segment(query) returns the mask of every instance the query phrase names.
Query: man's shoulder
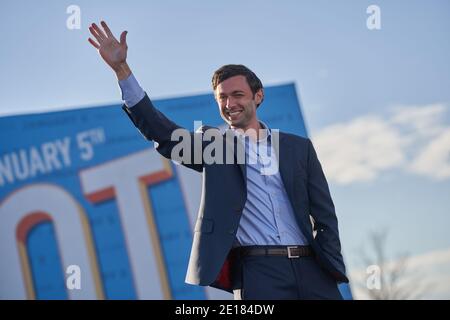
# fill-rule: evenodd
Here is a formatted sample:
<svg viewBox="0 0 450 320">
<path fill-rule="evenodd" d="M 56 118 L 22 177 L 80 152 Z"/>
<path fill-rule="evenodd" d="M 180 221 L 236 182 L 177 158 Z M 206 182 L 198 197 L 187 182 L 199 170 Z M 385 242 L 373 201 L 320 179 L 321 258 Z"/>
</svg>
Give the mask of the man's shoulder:
<svg viewBox="0 0 450 320">
<path fill-rule="evenodd" d="M 281 140 L 282 139 L 284 139 L 290 143 L 300 147 L 308 147 L 309 142 L 310 144 L 310 139 L 306 137 L 301 136 L 294 134 L 281 131 L 279 132 Z"/>
<path fill-rule="evenodd" d="M 220 131 L 220 129 L 216 127 L 207 125 L 203 125 L 201 126 L 194 132 L 203 134 L 205 133 L 209 130 L 213 130 L 221 132 Z"/>
</svg>

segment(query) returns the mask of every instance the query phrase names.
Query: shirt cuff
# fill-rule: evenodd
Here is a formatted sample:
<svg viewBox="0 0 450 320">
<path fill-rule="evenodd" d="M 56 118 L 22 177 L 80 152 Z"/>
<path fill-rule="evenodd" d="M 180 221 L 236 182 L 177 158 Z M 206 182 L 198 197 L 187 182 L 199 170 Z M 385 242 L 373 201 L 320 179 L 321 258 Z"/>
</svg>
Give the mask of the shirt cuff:
<svg viewBox="0 0 450 320">
<path fill-rule="evenodd" d="M 119 86 L 121 90 L 122 96 L 122 100 L 124 101 L 126 106 L 130 108 L 136 105 L 140 101 L 145 97 L 145 93 L 132 73 L 131 73 L 129 77 L 123 80 L 119 80 Z"/>
</svg>

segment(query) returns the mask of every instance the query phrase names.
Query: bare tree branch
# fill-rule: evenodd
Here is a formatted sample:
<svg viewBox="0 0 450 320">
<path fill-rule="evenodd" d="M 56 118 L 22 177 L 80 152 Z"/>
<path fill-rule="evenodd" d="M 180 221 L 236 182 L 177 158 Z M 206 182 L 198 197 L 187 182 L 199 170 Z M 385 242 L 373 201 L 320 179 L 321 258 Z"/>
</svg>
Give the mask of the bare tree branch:
<svg viewBox="0 0 450 320">
<path fill-rule="evenodd" d="M 395 300 L 418 299 L 431 289 L 432 285 L 428 283 L 424 283 L 423 277 L 418 274 L 416 270 L 409 268 L 409 253 L 397 254 L 395 259 L 387 259 L 387 242 L 388 232 L 386 228 L 381 230 L 373 231 L 369 233 L 369 238 L 370 250 L 359 250 L 361 260 L 365 266 L 376 265 L 380 268 L 380 289 L 370 289 L 366 286 L 362 286 L 370 298 L 376 300 Z"/>
</svg>

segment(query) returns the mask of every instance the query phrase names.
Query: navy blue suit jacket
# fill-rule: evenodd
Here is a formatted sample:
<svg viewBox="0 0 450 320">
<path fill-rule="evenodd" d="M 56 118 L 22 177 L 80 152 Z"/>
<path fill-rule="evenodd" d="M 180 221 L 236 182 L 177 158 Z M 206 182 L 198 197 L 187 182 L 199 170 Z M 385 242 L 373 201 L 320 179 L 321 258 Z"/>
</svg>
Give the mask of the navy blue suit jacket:
<svg viewBox="0 0 450 320">
<path fill-rule="evenodd" d="M 203 173 L 203 185 L 201 202 L 195 226 L 190 258 L 186 278 L 187 283 L 199 285 L 208 285 L 232 292 L 232 257 L 230 253 L 245 204 L 247 195 L 246 184 L 245 164 L 208 164 L 204 162 L 196 163 L 182 163 L 190 168 Z M 348 282 L 345 272 L 345 266 L 342 258 L 337 219 L 334 206 L 325 177 L 313 146 L 310 140 L 296 135 L 279 132 L 279 171 L 295 214 L 296 222 L 312 247 L 319 263 L 339 282 Z M 171 133 L 180 127 L 155 108 L 147 95 L 133 108 L 122 107 L 145 138 L 158 143 L 157 151 L 166 158 L 171 158 L 172 149 L 179 143 L 171 140 Z M 201 138 L 202 130 L 190 133 L 192 139 Z M 229 143 L 224 142 L 224 154 L 231 151 Z M 202 141 L 202 150 L 209 142 Z M 191 156 L 194 157 L 193 145 Z M 236 152 L 235 148 L 230 152 Z"/>
</svg>

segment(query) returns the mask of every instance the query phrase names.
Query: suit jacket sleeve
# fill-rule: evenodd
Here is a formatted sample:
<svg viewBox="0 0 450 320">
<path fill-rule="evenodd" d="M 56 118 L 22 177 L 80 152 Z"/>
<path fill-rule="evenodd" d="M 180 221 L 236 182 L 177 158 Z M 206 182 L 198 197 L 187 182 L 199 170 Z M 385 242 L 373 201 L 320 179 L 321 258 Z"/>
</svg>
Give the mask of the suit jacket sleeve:
<svg viewBox="0 0 450 320">
<path fill-rule="evenodd" d="M 203 168 L 203 160 L 201 154 L 203 149 L 202 144 L 202 136 L 201 132 L 194 133 L 188 131 L 170 120 L 161 112 L 154 107 L 146 93 L 144 98 L 131 108 L 123 104 L 122 108 L 127 114 L 133 123 L 147 140 L 151 140 L 157 143 L 157 151 L 166 158 L 171 159 L 197 171 L 202 172 Z M 183 133 L 183 137 L 176 135 L 180 138 L 176 141 L 171 137 L 176 129 L 181 129 L 177 132 Z M 200 148 L 194 149 L 196 138 L 199 143 Z M 171 153 L 176 148 L 177 152 Z M 184 145 L 187 148 L 179 148 Z M 200 153 L 195 156 L 195 152 Z"/>
<path fill-rule="evenodd" d="M 308 189 L 310 209 L 310 213 L 314 220 L 314 228 L 317 233 L 315 239 L 323 250 L 327 252 L 329 256 L 334 258 L 336 262 L 340 265 L 342 264 L 341 246 L 339 236 L 338 223 L 334 205 L 330 193 L 326 179 L 314 148 L 310 140 L 308 138 Z"/>
</svg>

